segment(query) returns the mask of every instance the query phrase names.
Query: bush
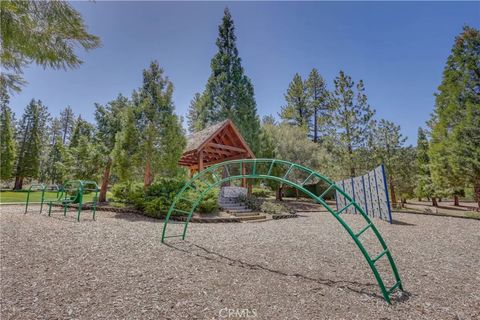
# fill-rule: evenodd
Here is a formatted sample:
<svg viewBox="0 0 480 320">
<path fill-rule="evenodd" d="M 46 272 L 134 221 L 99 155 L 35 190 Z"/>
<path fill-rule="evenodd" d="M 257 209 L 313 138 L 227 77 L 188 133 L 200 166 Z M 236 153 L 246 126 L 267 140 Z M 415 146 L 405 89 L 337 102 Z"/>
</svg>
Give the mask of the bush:
<svg viewBox="0 0 480 320">
<path fill-rule="evenodd" d="M 260 211 L 261 209 L 261 205 L 265 201 L 254 196 L 239 196 L 237 199 L 242 202 L 246 206 L 250 209 L 254 210 L 255 211 Z"/>
<path fill-rule="evenodd" d="M 262 188 L 253 188 L 252 191 L 252 196 L 259 197 L 263 197 L 263 198 L 271 196 L 273 193 L 270 189 Z"/>
<path fill-rule="evenodd" d="M 268 214 L 279 214 L 287 212 L 286 208 L 282 205 L 278 204 L 279 203 L 269 202 L 265 201 L 261 206 L 261 211 Z"/>
<path fill-rule="evenodd" d="M 183 178 L 166 178 L 162 177 L 157 179 L 150 187 L 146 188 L 141 183 L 120 183 L 115 185 L 112 190 L 115 201 L 126 203 L 133 206 L 137 209 L 142 211 L 147 215 L 153 217 L 162 217 L 166 215 L 171 204 L 186 182 Z M 212 213 L 218 209 L 218 189 L 211 189 L 204 197 L 195 210 L 196 212 L 205 213 Z M 207 187 L 205 184 L 197 183 L 197 192 L 189 191 L 185 192 L 183 197 L 188 200 L 179 200 L 176 207 L 181 210 L 190 211 L 193 201 L 195 201 L 199 193 L 204 191 Z M 171 215 L 184 215 L 186 214 L 175 211 Z"/>
</svg>

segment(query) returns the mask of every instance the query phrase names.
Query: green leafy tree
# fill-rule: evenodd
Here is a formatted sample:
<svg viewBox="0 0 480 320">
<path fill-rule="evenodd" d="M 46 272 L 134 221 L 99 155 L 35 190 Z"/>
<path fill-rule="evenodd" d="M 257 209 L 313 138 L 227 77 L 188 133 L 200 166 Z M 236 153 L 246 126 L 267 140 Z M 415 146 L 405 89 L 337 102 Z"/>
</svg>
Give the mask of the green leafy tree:
<svg viewBox="0 0 480 320">
<path fill-rule="evenodd" d="M 308 128 L 310 119 L 312 115 L 312 111 L 309 104 L 308 99 L 307 87 L 299 74 L 297 72 L 294 76 L 285 95 L 286 105 L 281 108 L 280 117 L 283 121 L 289 124 L 298 126 L 306 129 Z"/>
<path fill-rule="evenodd" d="M 445 67 L 442 80 L 436 95 L 434 114 L 429 124 L 431 128 L 431 137 L 429 153 L 431 164 L 430 168 L 433 182 L 440 191 L 452 195 L 458 195 L 467 184 L 473 185 L 477 200 L 480 204 L 480 141 L 479 125 L 480 121 L 480 30 L 466 26 L 460 35 L 456 37 L 454 45 Z"/>
<path fill-rule="evenodd" d="M 12 124 L 12 120 L 13 118 L 11 110 L 7 104 L 8 100 L 6 101 L 2 99 L 0 107 L 1 107 L 0 114 L 0 180 L 8 180 L 13 177 L 15 160 L 15 149 L 14 128 Z"/>
<path fill-rule="evenodd" d="M 87 180 L 93 180 L 97 181 L 104 163 L 102 154 L 99 149 L 97 141 L 91 139 L 86 135 L 80 135 L 77 144 L 73 147 L 69 147 L 69 153 L 70 159 L 67 161 L 70 163 L 69 167 L 71 172 L 70 174 L 72 179 Z"/>
<path fill-rule="evenodd" d="M 62 1 L 0 1 L 0 8 L 1 34 L 0 57 L 2 69 L 0 77 L 1 85 L 17 92 L 25 82 L 22 77 L 23 68 L 32 62 L 45 67 L 50 67 L 56 69 L 77 68 L 82 62 L 76 53 L 76 48 L 81 47 L 86 50 L 94 49 L 100 45 L 99 38 L 87 32 L 86 27 L 81 16 L 69 3 Z"/>
<path fill-rule="evenodd" d="M 364 85 L 361 79 L 356 86 L 352 78 L 341 71 L 334 81 L 335 89 L 332 99 L 333 107 L 333 126 L 336 134 L 336 153 L 340 160 L 345 171 L 352 177 L 356 176 L 356 150 L 366 146 L 371 132 L 374 125 L 373 117 L 375 112 L 368 103 Z"/>
<path fill-rule="evenodd" d="M 86 121 L 82 119 L 83 118 L 79 115 L 75 123 L 74 129 L 70 140 L 69 148 L 74 148 L 79 146 L 80 140 L 81 137 L 85 137 L 87 141 L 91 141 L 93 137 L 94 133 L 94 126 Z"/>
<path fill-rule="evenodd" d="M 312 69 L 306 82 L 306 85 L 308 108 L 312 115 L 313 129 L 312 127 L 313 133 L 312 134 L 314 142 L 318 142 L 320 137 L 328 136 L 332 120 L 332 109 L 330 101 L 330 94 L 326 87 L 326 83 L 322 76 L 318 72 L 316 68 Z"/>
<path fill-rule="evenodd" d="M 178 118 L 174 113 L 174 106 L 172 97 L 173 93 L 173 84 L 168 78 L 164 76 L 164 72 L 155 60 L 150 65 L 149 69 L 143 70 L 143 86 L 133 96 L 133 101 L 138 113 L 139 143 L 141 147 L 142 156 L 141 159 L 144 159 L 144 186 L 149 187 L 153 181 L 156 174 L 171 175 L 178 172 L 178 162 L 185 148 L 186 142 L 182 128 Z"/>
<path fill-rule="evenodd" d="M 200 131 L 204 129 L 206 124 L 205 117 L 206 100 L 205 96 L 201 95 L 200 93 L 196 93 L 189 106 L 188 111 L 187 117 L 188 131 L 192 133 Z"/>
<path fill-rule="evenodd" d="M 401 156 L 397 159 L 397 163 L 395 165 L 395 186 L 397 194 L 400 196 L 401 206 L 403 207 L 407 200 L 408 199 L 414 197 L 415 193 L 416 175 L 417 170 L 416 161 L 416 150 L 411 146 L 403 147 L 400 151 Z"/>
<path fill-rule="evenodd" d="M 115 145 L 112 153 L 113 167 L 114 171 L 119 177 L 121 181 L 130 184 L 134 181 L 136 177 L 140 175 L 138 168 L 141 164 L 140 157 L 140 147 L 138 143 L 140 138 L 140 134 L 136 125 L 137 120 L 133 106 L 127 106 L 119 116 L 121 120 L 121 130 L 116 135 Z"/>
<path fill-rule="evenodd" d="M 421 200 L 424 197 L 431 199 L 434 206 L 437 206 L 434 187 L 432 182 L 430 170 L 430 159 L 428 154 L 429 152 L 429 142 L 427 138 L 427 132 L 423 129 L 419 127 L 417 139 L 416 157 L 417 175 L 415 191 L 416 196 Z"/>
<path fill-rule="evenodd" d="M 260 129 L 260 121 L 258 116 L 253 87 L 250 80 L 244 73 L 236 44 L 236 40 L 234 23 L 228 8 L 225 8 L 224 15 L 221 25 L 219 27 L 219 35 L 216 42 L 218 50 L 211 62 L 211 74 L 208 80 L 204 94 L 205 103 L 204 116 L 200 117 L 201 124 L 198 127 L 203 127 L 227 119 L 231 119 L 239 130 L 246 141 L 254 152 L 258 151 L 258 133 Z"/>
<path fill-rule="evenodd" d="M 96 109 L 95 113 L 95 117 L 97 124 L 97 130 L 98 148 L 104 158 L 104 168 L 99 198 L 99 202 L 105 202 L 110 178 L 110 174 L 112 163 L 111 151 L 114 149 L 116 136 L 122 127 L 121 117 L 119 117 L 128 106 L 129 108 L 129 102 L 127 98 L 119 95 L 116 99 L 110 102 L 105 106 L 98 104 L 94 105 Z"/>
<path fill-rule="evenodd" d="M 67 179 L 70 161 L 68 151 L 65 147 L 62 141 L 61 136 L 57 136 L 53 144 L 50 149 L 47 160 L 48 165 L 45 166 L 46 170 L 45 174 L 46 176 L 46 181 L 49 181 L 53 184 L 61 184 Z"/>
<path fill-rule="evenodd" d="M 390 192 L 391 202 L 395 207 L 397 203 L 396 189 L 397 179 L 400 175 L 400 172 L 406 169 L 402 165 L 401 161 L 407 151 L 405 150 L 404 145 L 407 138 L 402 136 L 400 126 L 392 122 L 383 119 L 382 118 L 374 129 L 374 152 L 378 161 L 384 163 L 387 172 L 387 176 Z"/>
<path fill-rule="evenodd" d="M 64 145 L 68 144 L 70 138 L 72 134 L 76 124 L 74 112 L 70 106 L 68 106 L 62 110 L 60 114 L 60 116 L 59 123 L 61 128 L 62 142 Z"/>
<path fill-rule="evenodd" d="M 26 108 L 19 125 L 18 136 L 17 134 L 18 144 L 18 150 L 15 177 L 15 184 L 14 189 L 18 190 L 22 189 L 24 178 L 36 178 L 39 176 L 40 160 L 42 149 L 46 139 L 47 123 L 49 116 L 47 109 L 41 102 L 42 101 L 33 99 Z"/>
</svg>

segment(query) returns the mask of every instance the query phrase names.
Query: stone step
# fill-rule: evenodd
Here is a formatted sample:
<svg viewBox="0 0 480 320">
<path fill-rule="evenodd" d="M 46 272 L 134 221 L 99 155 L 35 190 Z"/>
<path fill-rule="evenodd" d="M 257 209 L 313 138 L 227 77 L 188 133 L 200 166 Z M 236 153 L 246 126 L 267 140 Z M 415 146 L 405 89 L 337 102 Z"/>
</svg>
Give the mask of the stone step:
<svg viewBox="0 0 480 320">
<path fill-rule="evenodd" d="M 234 211 L 236 212 L 229 211 L 229 213 L 235 216 L 240 217 L 242 216 L 259 215 L 259 213 L 252 212 L 252 210 L 248 209 L 247 210 L 239 211 Z"/>
<path fill-rule="evenodd" d="M 219 206 L 227 210 L 236 210 L 243 209 L 247 209 L 249 208 L 244 205 L 238 204 L 240 205 L 221 205 Z"/>
<path fill-rule="evenodd" d="M 243 222 L 262 222 L 267 220 L 266 216 L 264 215 L 260 215 L 256 214 L 258 215 L 253 215 L 243 216 L 239 219 Z"/>
</svg>

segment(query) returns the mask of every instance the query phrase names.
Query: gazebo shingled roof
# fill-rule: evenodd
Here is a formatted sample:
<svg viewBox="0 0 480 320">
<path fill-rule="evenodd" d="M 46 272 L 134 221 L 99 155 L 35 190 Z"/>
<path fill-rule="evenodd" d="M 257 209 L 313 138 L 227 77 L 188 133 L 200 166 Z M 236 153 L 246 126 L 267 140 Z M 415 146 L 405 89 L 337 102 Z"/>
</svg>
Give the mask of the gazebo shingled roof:
<svg viewBox="0 0 480 320">
<path fill-rule="evenodd" d="M 253 153 L 231 120 L 227 119 L 196 133 L 192 134 L 187 137 L 187 147 L 179 161 L 179 165 L 189 167 L 190 172 L 199 171 L 208 166 L 225 161 L 230 160 L 249 158 L 255 158 Z"/>
</svg>

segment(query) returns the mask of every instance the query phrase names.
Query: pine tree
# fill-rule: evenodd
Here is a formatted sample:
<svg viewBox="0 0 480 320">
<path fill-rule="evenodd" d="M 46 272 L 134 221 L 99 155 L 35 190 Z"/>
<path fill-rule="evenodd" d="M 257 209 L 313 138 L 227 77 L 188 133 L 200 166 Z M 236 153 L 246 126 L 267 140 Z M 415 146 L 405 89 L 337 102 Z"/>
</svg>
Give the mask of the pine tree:
<svg viewBox="0 0 480 320">
<path fill-rule="evenodd" d="M 301 127 L 305 129 L 308 128 L 310 119 L 312 115 L 312 111 L 309 104 L 308 99 L 307 86 L 298 73 L 296 73 L 290 83 L 285 95 L 285 99 L 287 103 L 284 107 L 281 108 L 280 117 L 284 122 Z"/>
<path fill-rule="evenodd" d="M 377 159 L 384 164 L 387 172 L 387 177 L 390 191 L 391 203 L 396 207 L 397 201 L 396 191 L 397 180 L 397 176 L 399 176 L 402 168 L 400 167 L 401 159 L 404 155 L 404 144 L 407 138 L 402 136 L 400 127 L 394 123 L 383 119 L 382 118 L 376 127 L 375 127 L 373 136 L 374 136 L 374 152 Z"/>
<path fill-rule="evenodd" d="M 71 107 L 67 106 L 66 108 L 61 111 L 59 121 L 61 126 L 62 142 L 64 145 L 68 144 L 70 138 L 72 134 L 75 127 L 75 116 L 73 111 Z"/>
<path fill-rule="evenodd" d="M 81 115 L 80 114 L 75 122 L 75 125 L 71 137 L 69 145 L 69 148 L 74 148 L 79 146 L 81 136 L 82 137 L 86 137 L 86 141 L 91 141 L 93 137 L 94 129 L 93 125 L 82 119 Z"/>
<path fill-rule="evenodd" d="M 40 161 L 42 147 L 45 143 L 46 139 L 46 126 L 49 116 L 47 109 L 39 100 L 36 101 L 33 99 L 26 108 L 19 126 L 18 136 L 18 153 L 17 158 L 14 189 L 18 190 L 22 189 L 24 177 L 33 178 L 39 177 Z"/>
<path fill-rule="evenodd" d="M 368 103 L 363 82 L 361 79 L 357 84 L 355 93 L 355 84 L 351 77 L 340 71 L 339 75 L 334 79 L 335 89 L 332 102 L 334 107 L 333 116 L 333 125 L 336 132 L 337 146 L 337 152 L 345 169 L 348 170 L 348 174 L 353 177 L 356 175 L 356 150 L 367 145 L 368 138 L 374 124 L 373 117 L 375 112 Z"/>
<path fill-rule="evenodd" d="M 1 109 L 0 112 L 0 180 L 8 180 L 12 178 L 14 169 L 15 157 L 15 150 L 14 129 L 12 123 L 13 118 L 12 113 L 8 105 L 8 100 L 1 99 L 0 104 Z"/>
<path fill-rule="evenodd" d="M 331 114 L 332 110 L 330 102 L 330 94 L 326 87 L 326 82 L 318 72 L 318 70 L 314 68 L 310 73 L 306 83 L 308 108 L 312 114 L 312 118 L 313 126 L 312 131 L 313 141 L 318 142 L 320 137 L 324 137 L 330 133 L 328 131 L 332 120 L 332 116 Z"/>
<path fill-rule="evenodd" d="M 112 160 L 111 153 L 115 145 L 116 134 L 121 130 L 122 126 L 121 119 L 119 116 L 128 107 L 130 103 L 126 97 L 119 95 L 116 99 L 108 103 L 106 107 L 99 104 L 96 104 L 95 118 L 97 123 L 97 136 L 99 149 L 104 158 L 104 168 L 103 175 L 99 197 L 99 202 L 105 202 L 109 183 Z"/>
<path fill-rule="evenodd" d="M 46 181 L 49 181 L 53 184 L 60 184 L 64 182 L 66 178 L 68 172 L 69 166 L 68 158 L 66 154 L 67 151 L 62 141 L 61 136 L 56 136 L 53 144 L 50 149 L 48 156 L 48 164 L 46 167 Z"/>
<path fill-rule="evenodd" d="M 421 200 L 422 197 L 430 198 L 432 199 L 432 203 L 435 207 L 437 205 L 430 171 L 429 146 L 429 142 L 427 138 L 427 134 L 425 130 L 419 127 L 418 133 L 416 153 L 417 157 L 416 156 L 417 175 L 415 191 L 416 196 Z"/>
<path fill-rule="evenodd" d="M 1 72 L 0 77 L 1 86 L 18 92 L 25 82 L 22 78 L 23 68 L 32 62 L 42 66 L 56 69 L 77 68 L 82 62 L 77 54 L 78 47 L 88 50 L 96 48 L 101 44 L 99 38 L 89 33 L 80 14 L 67 2 L 62 1 L 0 1 L 0 16 L 1 26 L 0 30 L 2 49 L 0 53 Z"/>
<path fill-rule="evenodd" d="M 197 132 L 202 130 L 205 128 L 206 122 L 204 118 L 205 114 L 206 101 L 205 97 L 200 94 L 201 93 L 196 93 L 194 97 L 190 103 L 188 110 L 187 118 L 188 130 L 191 133 Z"/>
<path fill-rule="evenodd" d="M 200 118 L 202 123 L 198 127 L 203 127 L 227 119 L 231 119 L 238 128 L 248 144 L 254 152 L 258 150 L 258 136 L 260 128 L 260 122 L 257 112 L 253 86 L 249 78 L 244 73 L 236 44 L 236 37 L 234 33 L 235 29 L 233 19 L 227 7 L 224 12 L 224 14 L 221 25 L 219 27 L 219 35 L 216 42 L 218 51 L 211 61 L 211 74 L 208 80 L 204 94 L 205 103 L 204 116 Z"/>
<path fill-rule="evenodd" d="M 186 143 L 178 117 L 174 113 L 173 96 L 173 84 L 168 78 L 164 76 L 164 72 L 155 60 L 150 65 L 149 69 L 143 70 L 143 85 L 138 92 L 133 94 L 133 101 L 138 112 L 138 123 L 140 134 L 140 143 L 144 161 L 144 186 L 149 187 L 153 181 L 156 174 L 161 173 L 169 174 L 177 170 L 177 163 L 181 156 Z"/>
<path fill-rule="evenodd" d="M 478 129 L 480 121 L 480 31 L 476 29 L 466 26 L 461 34 L 457 36 L 443 73 L 443 79 L 436 95 L 434 114 L 430 122 L 431 130 L 431 143 L 429 151 L 431 166 L 432 179 L 435 185 L 444 192 L 454 196 L 460 194 L 466 184 L 473 185 L 477 200 L 480 207 L 480 162 L 478 161 L 480 153 L 480 134 Z"/>
<path fill-rule="evenodd" d="M 122 182 L 132 182 L 139 174 L 139 170 L 137 169 L 140 165 L 140 148 L 139 143 L 140 135 L 136 124 L 137 122 L 133 106 L 127 106 L 119 116 L 121 120 L 121 130 L 116 134 L 115 145 L 112 153 L 113 167 L 114 171 L 119 177 Z"/>
</svg>

